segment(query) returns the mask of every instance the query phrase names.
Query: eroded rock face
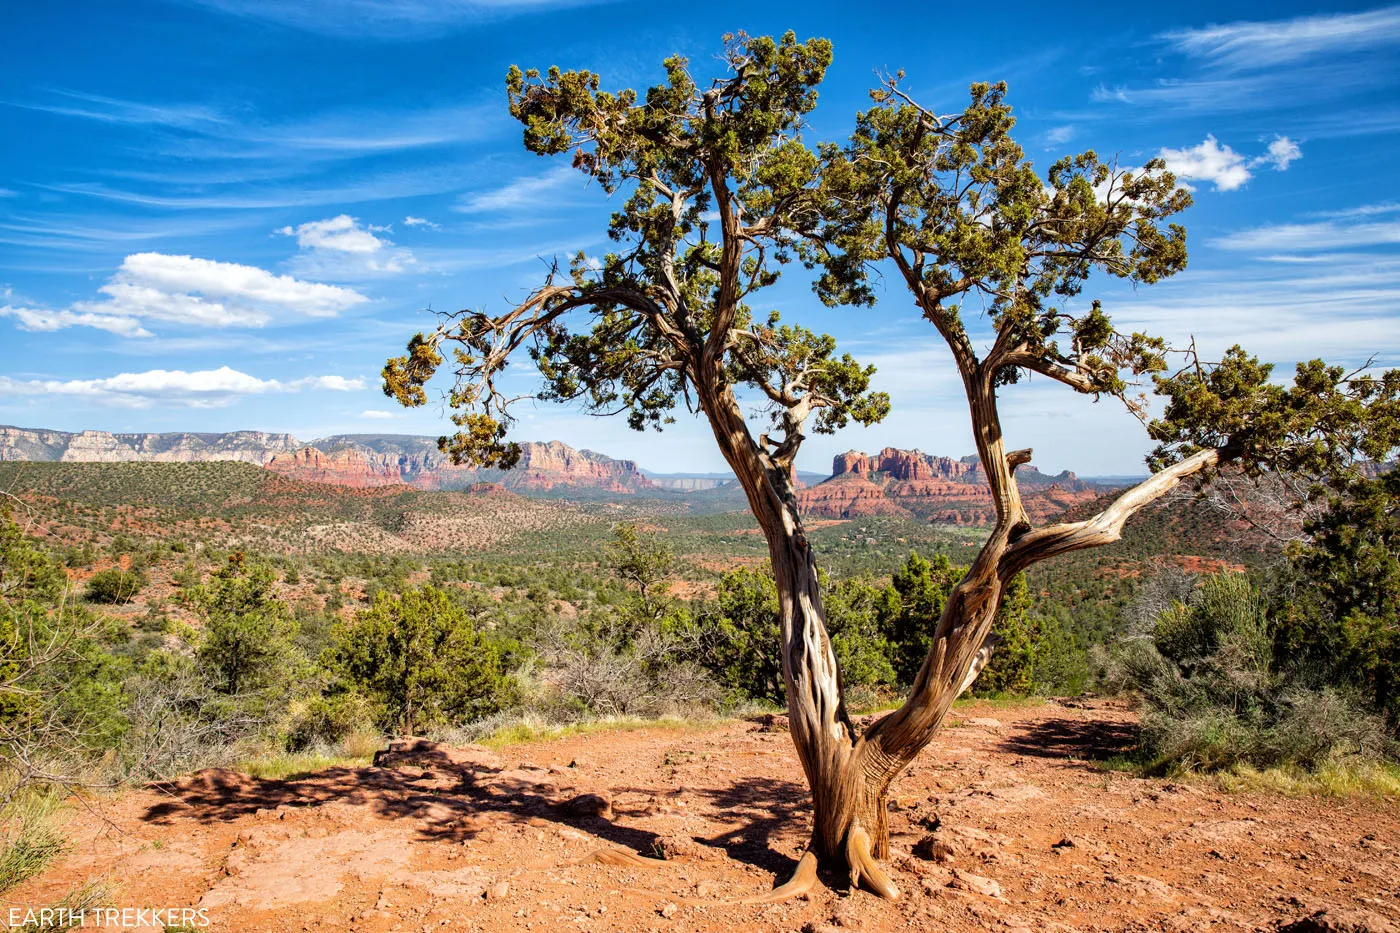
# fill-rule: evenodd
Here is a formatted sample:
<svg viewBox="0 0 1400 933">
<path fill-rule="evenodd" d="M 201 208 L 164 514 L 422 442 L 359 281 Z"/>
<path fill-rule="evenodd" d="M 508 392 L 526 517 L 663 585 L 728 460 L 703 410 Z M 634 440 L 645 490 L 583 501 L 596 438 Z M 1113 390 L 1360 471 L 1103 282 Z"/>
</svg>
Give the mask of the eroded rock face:
<svg viewBox="0 0 1400 933">
<path fill-rule="evenodd" d="M 831 518 L 852 518 L 885 515 L 911 516 L 942 524 L 985 525 L 992 521 L 996 511 L 980 464 L 974 456 L 960 459 L 926 454 L 922 451 L 887 448 L 872 456 L 853 450 L 834 457 L 832 478 L 799 494 L 799 501 L 808 515 Z M 1025 506 L 1033 522 L 1059 515 L 1071 506 L 1094 498 L 1102 491 L 1066 471 L 1050 478 L 1027 465 L 1018 470 Z"/>
<path fill-rule="evenodd" d="M 352 450 L 342 450 L 332 454 L 327 454 L 314 447 L 308 446 L 289 454 L 278 454 L 265 464 L 267 469 L 289 477 L 308 482 L 327 483 L 356 488 L 366 488 L 404 482 L 398 469 L 372 464 L 364 455 Z"/>
<path fill-rule="evenodd" d="M 220 433 L 114 433 L 90 430 L 76 433 L 0 426 L 0 460 L 83 462 L 192 462 L 237 461 L 264 465 L 276 455 L 290 453 L 302 447 L 302 443 L 291 435 L 251 431 Z"/>
<path fill-rule="evenodd" d="M 482 470 L 452 463 L 450 457 L 437 451 L 407 450 L 400 453 L 392 450 L 335 445 L 328 454 L 317 446 L 308 446 L 289 455 L 278 456 L 266 464 L 267 468 L 298 479 L 354 487 L 365 487 L 401 483 L 425 489 L 461 489 L 486 481 L 517 491 L 549 491 L 559 489 L 584 489 L 626 494 L 650 487 L 650 483 L 632 461 L 618 461 L 590 451 L 581 451 L 557 441 L 545 443 L 524 442 L 520 462 L 513 470 Z"/>
</svg>

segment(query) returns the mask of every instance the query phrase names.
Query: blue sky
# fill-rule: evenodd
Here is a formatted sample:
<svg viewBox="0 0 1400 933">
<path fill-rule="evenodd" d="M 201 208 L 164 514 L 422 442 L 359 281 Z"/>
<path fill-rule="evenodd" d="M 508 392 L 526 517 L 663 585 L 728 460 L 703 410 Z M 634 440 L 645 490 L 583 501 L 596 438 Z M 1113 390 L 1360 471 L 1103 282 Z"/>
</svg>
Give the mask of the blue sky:
<svg viewBox="0 0 1400 933">
<path fill-rule="evenodd" d="M 1119 321 L 1217 352 L 1235 341 L 1280 364 L 1320 355 L 1346 363 L 1400 365 L 1400 6 L 1261 4 L 1062 5 L 1002 4 L 984 17 L 978 5 L 884 4 L 868 19 L 847 2 L 674 4 L 485 0 L 179 0 L 76 3 L 7 3 L 0 48 L 0 284 L 0 423 L 67 430 L 285 430 L 305 439 L 340 432 L 442 433 L 448 426 L 437 406 L 404 413 L 379 393 L 378 367 L 432 318 L 425 308 L 503 307 L 529 290 L 551 255 L 604 249 L 608 199 L 561 165 L 526 154 L 505 108 L 503 77 L 509 65 L 594 69 L 608 86 L 642 88 L 658 80 L 663 57 L 687 53 L 698 76 L 712 74 L 722 34 L 731 31 L 829 36 L 836 51 L 808 139 L 842 138 L 878 72 L 904 68 L 912 94 L 936 110 L 958 109 L 972 80 L 1007 80 L 1022 143 L 1040 166 L 1086 147 L 1133 165 L 1161 153 L 1197 193 L 1189 213 L 1191 268 L 1169 282 L 1137 290 L 1098 281 L 1089 289 Z M 884 425 L 809 440 L 799 467 L 824 472 L 834 452 L 892 445 L 960 456 L 972 447 L 956 378 L 936 337 L 892 281 L 877 310 L 822 310 L 797 271 L 772 291 L 771 306 L 836 335 L 845 348 L 876 365 L 896 408 Z M 1138 473 L 1147 441 L 1129 416 L 1040 379 L 1007 390 L 1003 419 L 1012 446 L 1033 446 L 1042 469 Z M 685 416 L 663 435 L 631 433 L 623 423 L 544 405 L 522 411 L 519 439 L 557 439 L 667 471 L 723 469 L 704 427 Z"/>
</svg>

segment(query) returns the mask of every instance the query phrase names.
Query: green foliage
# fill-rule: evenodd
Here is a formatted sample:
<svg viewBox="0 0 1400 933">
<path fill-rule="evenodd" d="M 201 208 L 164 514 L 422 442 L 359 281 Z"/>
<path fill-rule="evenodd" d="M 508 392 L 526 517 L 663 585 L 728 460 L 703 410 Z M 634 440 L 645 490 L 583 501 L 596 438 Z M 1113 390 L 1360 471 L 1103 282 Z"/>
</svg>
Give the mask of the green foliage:
<svg viewBox="0 0 1400 933">
<path fill-rule="evenodd" d="M 823 599 L 826 612 L 826 621 L 834 652 L 841 667 L 845 688 L 864 688 L 871 695 L 896 684 L 897 676 L 891 660 L 893 652 L 883 633 L 882 613 L 887 612 L 889 601 L 887 589 L 866 578 L 853 578 L 826 587 Z"/>
<path fill-rule="evenodd" d="M 1376 478 L 1356 480 L 1332 498 L 1328 511 L 1307 527 L 1311 539 L 1292 552 L 1293 586 L 1277 610 L 1280 620 L 1277 636 L 1279 650 L 1322 682 L 1348 685 L 1364 694 L 1376 709 L 1386 712 L 1392 724 L 1400 728 L 1400 470 L 1392 469 Z"/>
<path fill-rule="evenodd" d="M 1011 580 L 994 620 L 991 638 L 996 639 L 990 662 L 973 685 L 976 693 L 1022 695 L 1051 690 L 1075 690 L 1082 686 L 1086 673 L 1081 651 L 1057 618 L 1036 609 L 1023 574 Z M 965 574 L 965 568 L 954 566 L 945 554 L 936 554 L 931 561 L 912 551 L 901 569 L 895 572 L 881 607 L 882 628 L 891 651 L 899 683 L 911 684 L 928 653 L 932 636 L 952 590 Z"/>
<path fill-rule="evenodd" d="M 1236 346 L 1217 365 L 1188 367 L 1174 375 L 1156 377 L 1156 391 L 1167 400 L 1162 416 L 1149 424 L 1149 435 L 1159 444 L 1148 461 L 1154 470 L 1204 448 L 1222 449 L 1252 475 L 1268 470 L 1316 477 L 1341 487 L 1355 477 L 1355 457 L 1384 462 L 1400 447 L 1400 369 L 1375 375 L 1327 365 L 1321 359 L 1298 364 L 1291 386 L 1271 381 L 1272 369 Z"/>
<path fill-rule="evenodd" d="M 0 777 L 24 781 L 45 772 L 58 773 L 89 752 L 110 746 L 123 733 L 121 680 L 129 664 L 118 652 L 125 640 L 125 629 L 94 615 L 70 598 L 61 564 L 53 554 L 22 532 L 4 513 L 0 516 Z"/>
<path fill-rule="evenodd" d="M 1193 594 L 1189 603 L 1175 603 L 1158 616 L 1152 633 L 1154 645 L 1163 656 L 1186 671 L 1214 661 L 1224 651 L 1241 661 L 1240 668 L 1266 677 L 1271 661 L 1268 623 L 1264 600 L 1245 574 L 1225 573 L 1208 577 Z"/>
<path fill-rule="evenodd" d="M 4 802 L 0 804 L 0 861 L 0 898 L 30 878 L 39 875 L 71 848 L 56 823 L 57 804 L 52 796 L 25 791 L 17 795 L 6 793 Z"/>
<path fill-rule="evenodd" d="M 124 604 L 132 601 L 148 581 L 145 574 L 141 571 L 114 566 L 96 573 L 90 578 L 84 596 L 91 602 L 110 604 Z"/>
<path fill-rule="evenodd" d="M 295 661 L 292 643 L 299 629 L 289 609 L 275 594 L 276 573 L 270 565 L 258 563 L 247 563 L 239 552 L 230 556 L 227 564 L 211 576 L 208 583 L 192 588 L 186 598 L 202 620 L 203 626 L 196 648 L 197 657 L 210 669 L 224 693 L 234 696 L 269 686 L 285 678 Z"/>
<path fill-rule="evenodd" d="M 602 564 L 634 591 L 634 598 L 628 612 L 638 624 L 659 623 L 675 603 L 670 591 L 670 585 L 676 574 L 676 563 L 673 551 L 656 534 L 643 531 L 637 524 L 624 522 L 614 527 L 614 539 L 605 550 Z"/>
<path fill-rule="evenodd" d="M 823 270 L 816 292 L 827 303 L 873 304 L 872 270 L 878 260 L 893 259 L 904 281 L 940 333 L 953 346 L 958 365 L 968 374 L 977 364 L 958 306 L 969 300 L 985 309 L 1007 354 L 989 362 L 996 385 L 1017 381 L 1020 369 L 1044 373 L 1085 392 L 1125 395 L 1121 369 L 1136 375 L 1163 370 L 1162 341 L 1143 334 L 1118 334 L 1097 301 L 1077 314 L 1060 305 L 1079 294 L 1094 270 L 1148 284 L 1180 271 L 1186 264 L 1185 229 L 1162 222 L 1188 207 L 1191 199 L 1157 158 L 1137 170 L 1125 170 L 1090 151 L 1058 160 L 1042 178 L 1011 135 L 1015 122 L 1004 85 L 972 84 L 969 104 L 961 113 L 941 117 L 916 104 L 899 86 L 902 73 L 871 93 L 875 106 L 859 115 L 849 143 L 822 149 L 822 191 L 829 199 L 826 224 L 807 242 L 803 257 Z"/>
<path fill-rule="evenodd" d="M 894 649 L 894 668 L 901 683 L 912 683 L 924 661 L 931 646 L 933 633 L 942 614 L 952 588 L 965 574 L 964 568 L 954 566 L 945 554 L 935 555 L 931 561 L 912 551 L 904 566 L 893 575 L 892 585 L 897 597 L 888 604 L 884 616 L 886 638 Z"/>
<path fill-rule="evenodd" d="M 782 670 L 778 596 L 771 574 L 746 570 L 726 572 L 717 582 L 717 601 L 700 612 L 697 624 L 701 634 L 701 662 L 732 696 L 753 698 L 779 704 L 784 702 L 785 690 Z"/>
<path fill-rule="evenodd" d="M 327 695 L 315 695 L 295 701 L 292 705 L 285 728 L 285 743 L 288 751 L 297 752 L 319 745 L 336 745 L 355 735 L 373 733 L 377 730 L 376 719 L 381 718 L 382 710 L 373 702 L 356 692 L 349 691 Z"/>
<path fill-rule="evenodd" d="M 1368 712 L 1355 696 L 1328 685 L 1317 685 L 1295 658 L 1274 652 L 1275 633 L 1265 596 L 1244 574 L 1224 573 L 1209 577 L 1193 588 L 1186 600 L 1172 603 L 1159 612 L 1147 636 L 1129 637 L 1117 647 L 1110 677 L 1139 693 L 1143 700 L 1142 751 L 1144 762 L 1154 770 L 1181 767 L 1211 770 L 1247 764 L 1258 767 L 1293 765 L 1314 770 L 1342 757 L 1379 758 L 1396 752 L 1380 718 Z"/>
<path fill-rule="evenodd" d="M 406 735 L 435 724 L 458 724 L 496 711 L 510 699 L 510 684 L 503 672 L 498 648 L 478 630 L 468 613 L 442 590 L 427 586 L 397 594 L 381 591 L 370 606 L 336 627 L 324 663 L 339 679 L 344 688 L 360 692 L 381 706 L 380 722 L 386 728 Z"/>
<path fill-rule="evenodd" d="M 15 522 L 7 511 L 0 511 L 0 599 L 11 602 L 27 599 L 35 599 L 52 603 L 57 601 L 67 590 L 67 578 L 60 564 L 45 551 L 37 547 Z"/>
</svg>

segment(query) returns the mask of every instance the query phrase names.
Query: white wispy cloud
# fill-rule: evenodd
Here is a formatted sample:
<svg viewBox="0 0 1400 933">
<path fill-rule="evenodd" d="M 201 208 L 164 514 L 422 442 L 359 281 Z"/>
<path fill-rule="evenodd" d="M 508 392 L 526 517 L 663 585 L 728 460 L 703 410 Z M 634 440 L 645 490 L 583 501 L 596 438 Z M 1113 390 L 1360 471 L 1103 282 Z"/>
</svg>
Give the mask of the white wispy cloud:
<svg viewBox="0 0 1400 933">
<path fill-rule="evenodd" d="M 1168 169 L 1180 179 L 1205 181 L 1213 184 L 1217 191 L 1229 191 L 1237 189 L 1250 180 L 1256 167 L 1271 166 L 1276 170 L 1282 171 L 1302 156 L 1300 147 L 1286 136 L 1277 136 L 1270 142 L 1265 154 L 1250 159 L 1237 152 L 1228 145 L 1221 144 L 1214 135 L 1207 135 L 1206 139 L 1195 146 L 1179 149 L 1163 148 L 1158 155 L 1166 161 Z"/>
<path fill-rule="evenodd" d="M 1362 248 L 1400 244 L 1400 221 L 1351 223 L 1330 220 L 1310 223 L 1292 223 L 1265 225 L 1243 230 L 1211 241 L 1212 245 L 1229 250 L 1261 252 L 1322 252 L 1328 250 Z"/>
<path fill-rule="evenodd" d="M 399 417 L 398 413 L 392 411 L 368 409 L 360 412 L 360 417 L 367 419 L 378 420 L 391 420 Z"/>
<path fill-rule="evenodd" d="M 287 319 L 332 317 L 368 300 L 363 294 L 346 287 L 301 280 L 289 275 L 278 275 L 254 266 L 176 255 L 147 252 L 129 255 L 111 279 L 99 289 L 102 299 L 76 302 L 64 310 L 7 307 L 4 316 L 16 319 L 24 330 L 52 331 L 70 327 L 92 327 L 130 337 L 151 336 L 141 322 L 158 322 L 213 327 L 259 327 Z"/>
<path fill-rule="evenodd" d="M 371 38 L 392 40 L 413 38 L 453 31 L 485 22 L 497 21 L 528 13 L 595 4 L 601 0 L 188 0 L 196 4 L 241 17 L 259 19 L 310 32 L 361 39 Z"/>
<path fill-rule="evenodd" d="M 1400 6 L 1389 6 L 1364 12 L 1311 15 L 1271 21 L 1246 21 L 1171 31 L 1161 34 L 1161 38 L 1183 54 L 1210 60 L 1215 65 L 1236 69 L 1255 69 L 1272 68 L 1314 57 L 1327 56 L 1400 44 Z"/>
<path fill-rule="evenodd" d="M 130 408 L 148 408 L 156 404 L 201 408 L 225 407 L 246 396 L 307 390 L 352 391 L 365 388 L 365 380 L 334 375 L 306 377 L 290 381 L 258 378 L 225 366 L 212 370 L 190 371 L 157 369 L 138 373 L 123 373 L 106 378 L 67 380 L 41 379 L 22 380 L 0 375 L 0 391 L 17 396 L 63 396 L 103 406 Z"/>
<path fill-rule="evenodd" d="M 13 100 L 3 102 L 15 107 L 108 123 L 167 127 L 205 131 L 229 125 L 231 121 L 217 109 L 199 104 L 153 104 L 58 88 L 47 90 L 45 97 L 37 100 Z"/>
<path fill-rule="evenodd" d="M 139 244 L 165 240 L 191 240 L 195 238 L 225 233 L 250 226 L 247 217 L 203 217 L 153 218 L 122 216 L 97 219 L 87 214 L 53 212 L 41 215 L 13 214 L 0 221 L 0 243 L 70 252 L 92 252 L 109 253 L 114 250 L 139 248 Z"/>
<path fill-rule="evenodd" d="M 1378 104 L 1390 98 L 1381 92 L 1391 86 L 1391 70 L 1373 60 L 1375 55 L 1323 56 L 1282 67 L 1259 69 L 1233 69 L 1202 58 L 1188 59 L 1181 74 L 1160 77 L 1146 84 L 1098 84 L 1089 95 L 1096 103 L 1192 113 L 1255 113 L 1273 108 L 1297 111 L 1310 107 L 1308 111 L 1295 114 L 1295 119 L 1308 126 L 1312 137 L 1384 132 L 1394 127 L 1395 118 Z M 1355 94 L 1375 94 L 1379 101 L 1364 108 L 1328 109 L 1317 105 L 1342 101 Z"/>
<path fill-rule="evenodd" d="M 146 143 L 164 154 L 203 160 L 252 160 L 294 155 L 301 159 L 336 159 L 425 148 L 482 139 L 508 124 L 497 105 L 484 103 L 453 103 L 393 110 L 329 109 L 302 116 L 266 119 L 241 111 L 231 111 L 204 103 L 138 101 L 52 87 L 30 98 L 0 101 L 9 106 L 111 124 L 149 127 L 161 132 Z"/>
<path fill-rule="evenodd" d="M 521 178 L 495 189 L 465 195 L 454 208 L 461 213 L 480 213 L 513 210 L 537 206 L 551 199 L 548 195 L 561 189 L 567 182 L 580 180 L 580 176 L 570 167 L 560 165 L 541 175 Z"/>
<path fill-rule="evenodd" d="M 132 187 L 117 187 L 99 182 L 78 182 L 35 185 L 44 190 L 93 198 L 105 201 L 155 208 L 201 210 L 242 210 L 247 211 L 304 207 L 336 206 L 442 194 L 461 190 L 468 176 L 460 166 L 449 165 L 411 170 L 398 170 L 357 175 L 339 184 L 309 183 L 283 183 L 254 186 L 236 182 L 216 185 L 189 184 L 187 191 L 172 190 L 167 186 L 148 191 Z"/>
<path fill-rule="evenodd" d="M 403 222 L 405 226 L 412 227 L 422 227 L 433 230 L 442 230 L 441 225 L 424 218 L 410 215 L 404 218 Z"/>
<path fill-rule="evenodd" d="M 18 192 L 12 189 L 0 187 L 0 198 L 9 198 L 18 196 Z"/>
<path fill-rule="evenodd" d="M 1074 137 L 1077 128 L 1071 124 L 1064 125 L 1053 127 L 1045 133 L 1043 138 L 1044 144 L 1048 147 L 1053 147 L 1062 145 Z"/>
<path fill-rule="evenodd" d="M 1349 218 L 1374 216 L 1395 213 L 1400 213 L 1400 202 L 1393 201 L 1334 210 L 1313 212 L 1310 216 L 1337 218 Z"/>
<path fill-rule="evenodd" d="M 138 320 L 126 316 L 46 309 L 5 305 L 0 307 L 0 317 L 13 318 L 21 330 L 33 332 L 51 332 L 71 327 L 88 327 L 127 337 L 151 337 L 151 332 L 145 329 Z"/>
</svg>

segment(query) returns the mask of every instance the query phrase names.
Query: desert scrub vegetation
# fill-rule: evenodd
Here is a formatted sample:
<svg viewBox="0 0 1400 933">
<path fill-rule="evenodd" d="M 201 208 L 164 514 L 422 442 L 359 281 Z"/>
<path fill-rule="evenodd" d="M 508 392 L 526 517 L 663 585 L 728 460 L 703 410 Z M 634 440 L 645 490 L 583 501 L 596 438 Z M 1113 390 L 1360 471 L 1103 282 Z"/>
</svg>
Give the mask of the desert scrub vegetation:
<svg viewBox="0 0 1400 933">
<path fill-rule="evenodd" d="M 31 787 L 21 787 L 11 784 L 0 784 L 0 903 L 7 903 L 11 892 L 30 879 L 38 876 L 70 850 L 71 846 L 62 828 L 63 812 L 54 794 Z M 109 890 L 102 882 L 94 880 L 73 889 L 57 903 L 44 905 L 63 917 L 97 906 L 108 897 Z M 50 925 L 27 924 L 17 928 L 26 931 L 71 929 L 72 924 Z M 27 905 L 36 909 L 40 905 Z"/>
<path fill-rule="evenodd" d="M 1267 592 L 1246 573 L 1226 572 L 1197 581 L 1184 575 L 1160 582 L 1144 600 L 1150 607 L 1115 647 L 1104 675 L 1107 686 L 1136 693 L 1142 706 L 1139 764 L 1150 773 L 1190 770 L 1252 774 L 1264 769 L 1282 769 L 1279 774 L 1341 775 L 1363 765 L 1379 776 L 1387 773 L 1381 763 L 1395 760 L 1398 748 L 1380 696 L 1366 692 L 1362 683 L 1329 677 L 1332 672 L 1306 663 L 1307 655 L 1288 650 L 1292 600 Z"/>
<path fill-rule="evenodd" d="M 149 581 L 143 571 L 116 566 L 96 572 L 89 580 L 85 592 L 85 598 L 91 602 L 110 604 L 124 604 L 132 602 Z"/>
</svg>

